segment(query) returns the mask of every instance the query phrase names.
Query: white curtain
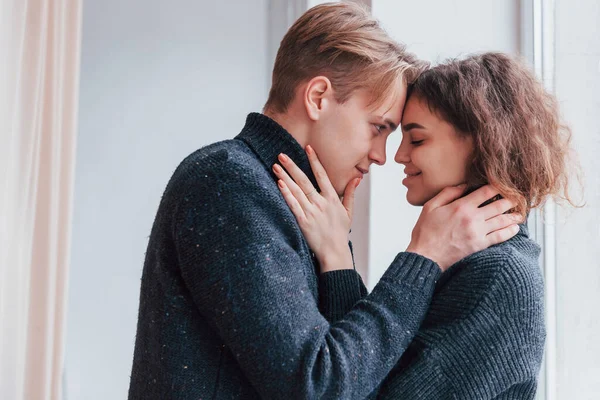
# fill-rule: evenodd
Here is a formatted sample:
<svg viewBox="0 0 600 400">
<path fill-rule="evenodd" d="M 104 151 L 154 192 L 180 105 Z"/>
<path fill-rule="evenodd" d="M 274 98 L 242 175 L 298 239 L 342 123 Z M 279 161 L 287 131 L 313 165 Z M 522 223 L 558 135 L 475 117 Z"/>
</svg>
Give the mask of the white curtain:
<svg viewBox="0 0 600 400">
<path fill-rule="evenodd" d="M 81 19 L 81 0 L 0 0 L 0 398 L 8 400 L 61 399 L 65 336 L 65 326 L 73 189 L 78 96 Z"/>
</svg>

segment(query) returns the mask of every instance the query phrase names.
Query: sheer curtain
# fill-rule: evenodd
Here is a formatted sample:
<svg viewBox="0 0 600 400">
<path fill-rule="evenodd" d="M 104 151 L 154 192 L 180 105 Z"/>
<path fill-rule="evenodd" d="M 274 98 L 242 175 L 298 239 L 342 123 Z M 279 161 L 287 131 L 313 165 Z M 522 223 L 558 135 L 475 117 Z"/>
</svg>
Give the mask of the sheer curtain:
<svg viewBox="0 0 600 400">
<path fill-rule="evenodd" d="M 0 399 L 60 399 L 64 353 L 65 319 L 74 174 L 74 161 L 77 117 L 81 19 L 81 0 L 0 0 Z"/>
</svg>

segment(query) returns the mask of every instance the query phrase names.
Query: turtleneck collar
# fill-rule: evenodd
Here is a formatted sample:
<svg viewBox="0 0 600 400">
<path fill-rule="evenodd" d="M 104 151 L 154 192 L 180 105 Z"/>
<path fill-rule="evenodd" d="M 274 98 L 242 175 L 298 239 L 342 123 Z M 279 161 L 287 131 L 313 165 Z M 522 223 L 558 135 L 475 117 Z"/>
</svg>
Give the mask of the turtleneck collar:
<svg viewBox="0 0 600 400">
<path fill-rule="evenodd" d="M 240 134 L 234 138 L 244 142 L 252 149 L 272 174 L 272 166 L 278 162 L 278 155 L 283 152 L 290 157 L 307 176 L 316 188 L 318 189 L 315 177 L 311 169 L 308 158 L 304 150 L 292 135 L 274 120 L 260 113 L 250 113 L 247 117 L 245 125 Z"/>
</svg>

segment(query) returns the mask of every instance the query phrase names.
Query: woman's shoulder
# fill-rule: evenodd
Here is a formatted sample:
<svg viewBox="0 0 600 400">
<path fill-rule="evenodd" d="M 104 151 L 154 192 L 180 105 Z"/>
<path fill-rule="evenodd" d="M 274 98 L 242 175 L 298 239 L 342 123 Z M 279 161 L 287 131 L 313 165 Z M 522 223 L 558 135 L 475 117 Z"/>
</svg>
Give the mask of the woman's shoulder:
<svg viewBox="0 0 600 400">
<path fill-rule="evenodd" d="M 515 291 L 534 290 L 540 287 L 543 291 L 543 282 L 542 273 L 539 262 L 540 248 L 530 237 L 526 226 L 521 224 L 519 233 L 511 239 L 503 243 L 491 247 L 473 255 L 465 260 L 467 264 L 466 270 L 476 274 L 489 275 L 495 285 L 506 291 Z"/>
<path fill-rule="evenodd" d="M 473 254 L 460 261 L 449 269 L 450 275 L 465 275 L 469 276 L 474 275 L 496 280 L 502 277 L 509 280 L 516 279 L 522 279 L 528 276 L 541 275 L 539 263 L 540 246 L 530 238 L 526 225 L 521 225 L 519 233 L 514 237 L 507 241 L 490 247 L 479 252 Z"/>
<path fill-rule="evenodd" d="M 529 238 L 526 228 L 522 228 L 518 235 L 508 241 L 474 254 L 453 265 L 441 278 L 436 288 L 436 297 L 439 302 L 453 301 L 464 306 L 464 310 L 468 315 L 475 307 L 497 307 L 505 312 L 517 311 L 521 308 L 543 303 L 544 286 L 542 273 L 539 263 L 539 246 Z"/>
</svg>

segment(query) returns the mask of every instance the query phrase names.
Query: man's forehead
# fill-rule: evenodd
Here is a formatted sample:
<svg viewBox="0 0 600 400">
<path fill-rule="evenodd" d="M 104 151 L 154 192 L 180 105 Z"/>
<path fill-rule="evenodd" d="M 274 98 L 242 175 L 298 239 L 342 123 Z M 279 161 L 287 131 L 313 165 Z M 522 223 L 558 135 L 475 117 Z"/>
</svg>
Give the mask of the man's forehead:
<svg viewBox="0 0 600 400">
<path fill-rule="evenodd" d="M 395 85 L 395 87 L 385 93 L 373 93 L 371 99 L 371 105 L 370 103 L 373 113 L 386 114 L 392 111 L 398 107 L 398 106 L 403 107 L 406 100 L 406 95 L 407 93 L 406 86 L 403 82 L 402 84 Z"/>
<path fill-rule="evenodd" d="M 402 116 L 404 106 L 406 98 L 406 92 L 402 93 L 396 93 L 392 96 L 390 96 L 379 104 L 377 104 L 371 109 L 371 113 L 376 117 L 380 119 L 388 121 L 396 127 L 400 124 Z"/>
</svg>

